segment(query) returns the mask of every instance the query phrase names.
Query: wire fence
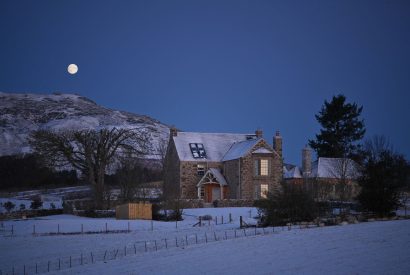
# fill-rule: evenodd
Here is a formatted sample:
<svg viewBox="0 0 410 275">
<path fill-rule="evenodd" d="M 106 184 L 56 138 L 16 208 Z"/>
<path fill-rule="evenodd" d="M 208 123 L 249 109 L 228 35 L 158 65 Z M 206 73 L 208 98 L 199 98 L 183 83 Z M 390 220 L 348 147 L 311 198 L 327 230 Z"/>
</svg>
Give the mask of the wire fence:
<svg viewBox="0 0 410 275">
<path fill-rule="evenodd" d="M 255 227 L 253 228 L 233 229 L 216 231 L 210 230 L 205 232 L 193 233 L 166 238 L 143 241 L 139 241 L 113 249 L 95 251 L 41 261 L 33 263 L 24 264 L 6 269 L 0 270 L 0 275 L 13 274 L 37 274 L 69 269 L 75 267 L 92 264 L 98 262 L 106 262 L 125 257 L 146 253 L 150 253 L 161 250 L 183 248 L 194 245 L 203 244 L 253 236 L 267 235 L 278 231 L 278 227 L 260 228 Z"/>
</svg>

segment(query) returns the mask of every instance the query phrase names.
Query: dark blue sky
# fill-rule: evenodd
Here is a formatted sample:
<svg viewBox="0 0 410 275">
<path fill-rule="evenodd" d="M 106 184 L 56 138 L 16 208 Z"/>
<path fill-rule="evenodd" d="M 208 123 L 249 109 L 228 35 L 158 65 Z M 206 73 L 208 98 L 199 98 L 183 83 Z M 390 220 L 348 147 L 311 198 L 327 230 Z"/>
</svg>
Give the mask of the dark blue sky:
<svg viewBox="0 0 410 275">
<path fill-rule="evenodd" d="M 382 134 L 389 138 L 397 150 L 410 157 L 410 5 L 410 1 L 154 1 L 9 1 L 1 0 L 0 5 L 0 91 L 42 93 L 61 92 L 76 93 L 86 96 L 107 107 L 148 115 L 186 131 L 223 132 L 251 132 L 260 127 L 269 141 L 276 130 L 280 130 L 284 139 L 284 157 L 287 162 L 300 163 L 301 148 L 318 132 L 319 126 L 314 117 L 325 100 L 339 93 L 345 94 L 349 100 L 364 106 L 363 116 L 367 127 L 367 136 Z M 78 63 L 79 73 L 73 76 L 66 72 L 69 63 Z"/>
</svg>

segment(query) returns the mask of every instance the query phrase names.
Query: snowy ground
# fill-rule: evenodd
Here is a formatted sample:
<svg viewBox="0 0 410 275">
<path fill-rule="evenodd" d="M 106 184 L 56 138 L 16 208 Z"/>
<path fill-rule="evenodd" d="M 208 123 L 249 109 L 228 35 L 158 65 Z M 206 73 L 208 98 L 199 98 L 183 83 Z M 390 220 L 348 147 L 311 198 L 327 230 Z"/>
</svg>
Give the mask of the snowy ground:
<svg viewBox="0 0 410 275">
<path fill-rule="evenodd" d="M 410 268 L 408 257 L 410 250 L 410 220 L 365 223 L 352 225 L 305 229 L 294 228 L 289 231 L 276 228 L 274 233 L 269 229 L 258 229 L 256 237 L 253 229 L 239 230 L 239 216 L 246 217 L 247 222 L 253 221 L 248 217 L 257 215 L 254 208 L 206 208 L 185 210 L 185 220 L 178 223 L 177 229 L 175 223 L 154 222 L 152 231 L 150 221 L 129 221 L 131 233 L 42 236 L 38 233 L 67 232 L 80 232 L 82 223 L 84 231 L 104 231 L 106 222 L 109 230 L 123 230 L 128 228 L 128 221 L 118 221 L 111 219 L 93 219 L 64 215 L 46 217 L 21 221 L 4 222 L 1 232 L 0 267 L 2 274 L 11 274 L 13 267 L 16 273 L 22 274 L 25 264 L 27 273 L 35 273 L 35 263 L 38 267 L 38 273 L 46 272 L 50 261 L 50 273 L 77 274 L 184 274 L 189 273 L 244 274 L 253 273 L 258 274 L 287 273 L 310 274 L 327 273 L 350 274 L 406 274 Z M 203 227 L 192 227 L 197 221 L 197 216 L 206 214 L 218 217 L 218 225 L 213 221 L 210 225 L 205 221 Z M 222 215 L 227 223 L 229 213 L 232 213 L 233 223 L 220 224 Z M 69 256 L 72 256 L 72 268 L 69 268 Z M 60 260 L 61 271 L 56 272 Z M 36 235 L 31 234 L 35 225 Z M 13 237 L 9 232 L 13 225 Z M 83 266 L 80 258 L 83 254 Z"/>
</svg>

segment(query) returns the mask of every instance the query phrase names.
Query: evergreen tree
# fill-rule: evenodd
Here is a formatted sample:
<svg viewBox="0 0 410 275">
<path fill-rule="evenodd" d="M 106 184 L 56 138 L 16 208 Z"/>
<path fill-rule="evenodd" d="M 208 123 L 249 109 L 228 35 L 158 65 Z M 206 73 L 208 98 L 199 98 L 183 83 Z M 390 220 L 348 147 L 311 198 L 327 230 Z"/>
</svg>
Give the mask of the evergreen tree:
<svg viewBox="0 0 410 275">
<path fill-rule="evenodd" d="M 364 121 L 360 117 L 363 108 L 362 106 L 358 107 L 356 103 L 346 103 L 346 97 L 343 95 L 337 95 L 332 98 L 331 102 L 325 101 L 320 112 L 314 116 L 322 127 L 319 134 L 317 134 L 315 140 L 309 140 L 310 147 L 314 149 L 319 157 L 347 157 L 357 159 L 360 152 L 360 145 L 357 143 L 364 137 L 365 131 Z"/>
</svg>

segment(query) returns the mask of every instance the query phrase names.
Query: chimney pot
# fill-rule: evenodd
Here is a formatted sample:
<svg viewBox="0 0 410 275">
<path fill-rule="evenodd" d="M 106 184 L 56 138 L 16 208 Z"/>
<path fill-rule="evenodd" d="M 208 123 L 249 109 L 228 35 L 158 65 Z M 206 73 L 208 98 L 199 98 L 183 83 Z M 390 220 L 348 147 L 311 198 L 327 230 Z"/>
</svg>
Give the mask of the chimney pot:
<svg viewBox="0 0 410 275">
<path fill-rule="evenodd" d="M 255 132 L 256 137 L 258 138 L 262 138 L 263 136 L 263 131 L 261 129 L 257 129 Z"/>
<path fill-rule="evenodd" d="M 178 132 L 176 128 L 175 127 L 171 127 L 170 130 L 170 136 L 174 137 L 177 136 L 177 132 Z"/>
</svg>

